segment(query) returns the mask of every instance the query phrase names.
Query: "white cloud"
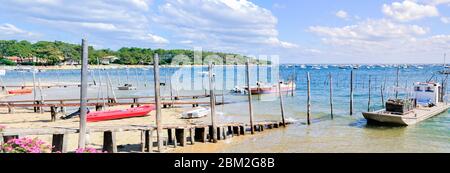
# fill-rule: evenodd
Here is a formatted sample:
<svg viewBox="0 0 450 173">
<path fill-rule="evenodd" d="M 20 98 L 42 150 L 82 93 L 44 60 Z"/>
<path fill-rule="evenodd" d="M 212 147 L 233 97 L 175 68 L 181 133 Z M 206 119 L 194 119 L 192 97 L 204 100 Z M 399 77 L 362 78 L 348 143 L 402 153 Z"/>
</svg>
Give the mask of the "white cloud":
<svg viewBox="0 0 450 173">
<path fill-rule="evenodd" d="M 0 39 L 8 39 L 32 37 L 32 38 L 36 36 L 37 36 L 37 34 L 21 29 L 12 24 L 6 23 L 2 24 L 0 24 Z"/>
<path fill-rule="evenodd" d="M 429 36 L 429 29 L 415 25 L 400 24 L 386 19 L 368 19 L 353 25 L 338 27 L 316 26 L 309 27 L 308 31 L 318 35 L 326 47 L 327 56 L 334 57 L 338 57 L 350 59 L 355 63 L 361 62 L 370 63 L 423 63 L 425 58 L 428 63 L 433 62 L 439 62 L 442 52 L 450 49 L 450 35 L 441 35 Z"/>
<path fill-rule="evenodd" d="M 155 35 L 151 34 L 147 34 L 141 37 L 138 38 L 145 41 L 148 41 L 159 44 L 168 44 L 169 42 L 168 40 L 162 37 Z"/>
<path fill-rule="evenodd" d="M 338 18 L 347 19 L 348 17 L 348 13 L 345 11 L 341 10 L 339 11 L 335 14 Z"/>
<path fill-rule="evenodd" d="M 273 6 L 274 9 L 282 9 L 286 8 L 286 5 L 277 3 L 274 3 Z"/>
<path fill-rule="evenodd" d="M 409 38 L 420 35 L 423 35 L 427 33 L 428 29 L 415 25 L 407 25 L 397 24 L 389 20 L 384 19 L 378 20 L 374 20 L 368 19 L 368 20 L 357 23 L 359 24 L 340 27 L 334 27 L 314 26 L 310 27 L 309 31 L 322 36 L 339 39 L 345 40 L 346 39 L 376 41 L 393 39 L 404 38 Z"/>
<path fill-rule="evenodd" d="M 276 28 L 277 22 L 277 18 L 268 10 L 258 6 L 253 3 L 246 0 L 188 0 L 184 1 L 174 0 L 168 0 L 159 7 L 159 13 L 154 21 L 165 26 L 176 33 L 183 40 L 194 40 L 197 45 L 209 49 L 216 49 L 228 51 L 244 51 L 250 49 L 267 49 L 260 46 L 268 46 L 274 48 L 295 48 L 295 44 L 279 40 L 278 36 L 278 32 Z"/>
<path fill-rule="evenodd" d="M 450 17 L 441 17 L 441 19 L 440 19 L 442 23 L 447 24 L 449 24 L 450 22 Z"/>
<path fill-rule="evenodd" d="M 406 0 L 402 2 L 395 2 L 389 5 L 388 4 L 384 4 L 382 8 L 383 13 L 388 16 L 400 21 L 404 22 L 409 21 L 421 19 L 427 17 L 434 17 L 439 16 L 439 14 L 438 10 L 435 6 L 431 5 L 425 5 L 419 4 L 410 0 Z"/>
<path fill-rule="evenodd" d="M 98 0 L 94 1 L 88 0 L 80 0 L 76 1 L 66 0 L 14 0 L 4 2 L 0 8 L 4 15 L 8 14 L 10 18 L 19 18 L 23 21 L 27 21 L 30 25 L 35 26 L 40 25 L 47 28 L 46 30 L 50 33 L 52 28 L 56 32 L 64 32 L 78 37 L 87 36 L 91 40 L 95 40 L 97 45 L 112 43 L 123 43 L 119 46 L 136 45 L 137 41 L 141 41 L 147 44 L 160 44 L 168 40 L 160 36 L 154 37 L 149 37 L 149 35 L 155 36 L 151 31 L 151 21 L 148 14 L 149 8 L 152 0 Z M 51 34 L 52 39 L 59 39 Z M 140 38 L 148 37 L 148 39 L 140 39 Z"/>
</svg>

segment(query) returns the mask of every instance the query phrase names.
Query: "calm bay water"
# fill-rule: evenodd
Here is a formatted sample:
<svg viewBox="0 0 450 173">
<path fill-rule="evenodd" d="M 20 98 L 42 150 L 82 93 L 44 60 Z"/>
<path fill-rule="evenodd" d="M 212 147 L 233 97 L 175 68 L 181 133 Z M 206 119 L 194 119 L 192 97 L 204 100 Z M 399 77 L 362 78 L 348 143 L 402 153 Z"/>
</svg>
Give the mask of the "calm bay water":
<svg viewBox="0 0 450 173">
<path fill-rule="evenodd" d="M 298 65 L 287 66 L 283 64 L 280 68 L 280 77 L 285 80 L 295 78 L 297 86 L 294 97 L 288 95 L 284 97 L 286 118 L 299 122 L 284 129 L 276 130 L 239 141 L 230 143 L 218 152 L 450 152 L 450 114 L 445 113 L 415 125 L 406 127 L 381 127 L 368 125 L 360 113 L 368 110 L 368 81 L 370 75 L 371 81 L 372 102 L 370 110 L 382 109 L 380 86 L 385 85 L 386 89 L 384 94 L 386 99 L 394 97 L 395 91 L 397 67 L 363 66 L 354 70 L 354 116 L 349 116 L 349 91 L 350 69 L 341 69 L 335 66 L 308 66 L 304 68 Z M 106 97 L 106 83 L 108 74 L 114 87 L 127 83 L 131 83 L 139 89 L 132 91 L 115 91 L 117 96 L 134 96 L 153 95 L 153 76 L 152 67 L 147 69 L 127 69 L 91 70 L 90 83 L 102 81 L 102 88 L 90 87 L 88 91 L 90 97 Z M 223 68 L 215 68 L 217 94 L 222 93 L 223 76 L 226 80 L 224 101 L 237 101 L 235 103 L 222 106 L 218 106 L 218 110 L 225 113 L 217 118 L 223 122 L 241 121 L 248 122 L 248 104 L 245 95 L 228 93 L 236 85 L 243 85 L 245 81 L 245 73 L 243 65 L 235 67 L 226 67 L 226 75 L 223 74 Z M 172 81 L 175 95 L 191 95 L 204 93 L 202 86 L 208 86 L 207 78 L 201 72 L 208 69 L 195 66 L 195 72 L 188 68 L 162 68 L 161 81 L 169 84 L 170 77 L 178 71 L 186 71 L 185 75 L 182 79 L 184 83 L 177 80 Z M 400 97 L 407 97 L 414 82 L 425 81 L 432 79 L 441 81 L 442 76 L 431 77 L 443 67 L 430 65 L 423 65 L 400 68 L 399 83 Z M 256 120 L 280 120 L 280 110 L 278 96 L 268 95 L 260 97 L 254 97 L 254 116 Z M 49 70 L 35 75 L 44 83 L 79 83 L 79 70 Z M 51 88 L 44 89 L 43 93 L 46 99 L 65 98 L 79 98 L 79 88 Z M 3 82 L 8 85 L 33 82 L 31 72 L 25 72 L 8 71 L 6 75 L 2 77 Z M 312 113 L 313 124 L 309 126 L 305 125 L 306 119 L 306 72 L 310 72 L 311 80 Z M 251 82 L 255 83 L 258 79 L 269 82 L 275 82 L 277 73 L 261 66 L 259 71 L 254 67 L 250 70 L 253 75 Z M 328 74 L 333 76 L 334 111 L 335 115 L 334 121 L 330 119 Z M 6 98 L 10 100 L 23 99 L 33 99 L 32 95 Z M 170 90 L 167 84 L 162 90 L 163 95 L 169 95 Z M 191 90 L 190 85 L 196 85 L 195 90 Z M 218 96 L 216 100 L 221 101 L 222 97 Z"/>
</svg>

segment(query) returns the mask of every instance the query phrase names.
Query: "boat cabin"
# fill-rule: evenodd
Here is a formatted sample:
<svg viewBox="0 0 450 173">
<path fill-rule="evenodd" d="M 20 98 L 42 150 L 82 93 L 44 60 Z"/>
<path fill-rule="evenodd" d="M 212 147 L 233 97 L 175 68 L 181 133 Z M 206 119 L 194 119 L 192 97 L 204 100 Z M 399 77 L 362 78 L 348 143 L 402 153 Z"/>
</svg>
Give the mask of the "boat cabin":
<svg viewBox="0 0 450 173">
<path fill-rule="evenodd" d="M 438 83 L 431 82 L 427 83 L 421 82 L 419 82 L 414 85 L 414 91 L 416 99 L 418 105 L 425 106 L 435 105 L 439 102 L 442 102 L 442 96 L 441 89 L 441 85 Z"/>
</svg>

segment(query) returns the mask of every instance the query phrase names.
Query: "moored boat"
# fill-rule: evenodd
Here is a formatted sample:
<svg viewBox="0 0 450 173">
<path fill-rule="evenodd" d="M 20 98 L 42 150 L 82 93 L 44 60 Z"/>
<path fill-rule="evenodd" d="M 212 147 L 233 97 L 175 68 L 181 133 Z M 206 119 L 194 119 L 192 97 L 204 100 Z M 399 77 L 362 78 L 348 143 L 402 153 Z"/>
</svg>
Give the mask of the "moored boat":
<svg viewBox="0 0 450 173">
<path fill-rule="evenodd" d="M 258 86 L 251 86 L 250 88 L 251 94 L 255 94 L 255 95 L 259 94 L 263 94 L 278 93 L 278 84 L 272 84 L 274 85 L 266 84 L 258 82 L 257 85 Z M 281 83 L 280 86 L 281 92 L 289 92 L 295 90 L 296 86 L 296 84 L 291 81 L 287 83 Z M 248 91 L 248 87 L 244 87 L 246 88 L 244 89 Z"/>
<path fill-rule="evenodd" d="M 153 105 L 145 105 L 147 106 L 143 106 L 131 108 L 123 110 L 113 110 L 101 111 L 89 112 L 87 115 L 87 122 L 94 122 L 112 120 L 128 118 L 136 117 L 140 117 L 147 116 L 150 111 L 155 110 L 155 106 Z"/>
<path fill-rule="evenodd" d="M 414 88 L 416 97 L 412 99 L 400 100 L 389 100 L 386 104 L 386 109 L 384 109 L 372 112 L 363 112 L 364 118 L 368 120 L 368 123 L 376 122 L 376 123 L 396 125 L 406 126 L 415 124 L 419 122 L 440 114 L 446 111 L 450 108 L 450 105 L 443 101 L 443 94 L 441 93 L 442 87 L 437 83 L 416 83 Z"/>
</svg>

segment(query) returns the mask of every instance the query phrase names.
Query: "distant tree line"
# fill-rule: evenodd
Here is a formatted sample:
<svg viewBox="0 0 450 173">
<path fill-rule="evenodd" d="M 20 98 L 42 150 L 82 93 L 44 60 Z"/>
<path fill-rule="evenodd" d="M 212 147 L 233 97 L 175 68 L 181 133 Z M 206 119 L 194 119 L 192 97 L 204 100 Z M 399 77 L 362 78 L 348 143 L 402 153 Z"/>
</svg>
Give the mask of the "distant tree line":
<svg viewBox="0 0 450 173">
<path fill-rule="evenodd" d="M 155 49 L 145 48 L 127 47 L 121 48 L 116 51 L 109 49 L 94 49 L 91 45 L 89 48 L 89 63 L 94 64 L 101 63 L 103 58 L 110 57 L 108 58 L 114 57 L 111 63 L 118 64 L 132 65 L 143 64 L 152 64 L 153 60 L 154 54 L 158 54 L 160 58 L 160 64 L 165 65 L 169 64 L 184 65 L 197 65 L 202 63 L 202 61 L 212 61 L 216 64 L 244 64 L 249 57 L 247 57 L 237 54 L 203 51 L 202 53 L 201 60 L 194 61 L 194 57 L 195 52 L 191 50 L 173 49 L 175 50 Z M 18 63 L 24 65 L 57 65 L 69 62 L 80 62 L 81 54 L 81 45 L 67 43 L 60 41 L 39 41 L 35 43 L 31 43 L 27 41 L 5 40 L 0 40 L 0 64 L 11 65 L 15 65 Z M 265 63 L 269 61 L 260 61 L 250 58 L 253 63 Z M 7 57 L 15 57 L 20 59 L 22 61 L 14 61 Z"/>
</svg>

